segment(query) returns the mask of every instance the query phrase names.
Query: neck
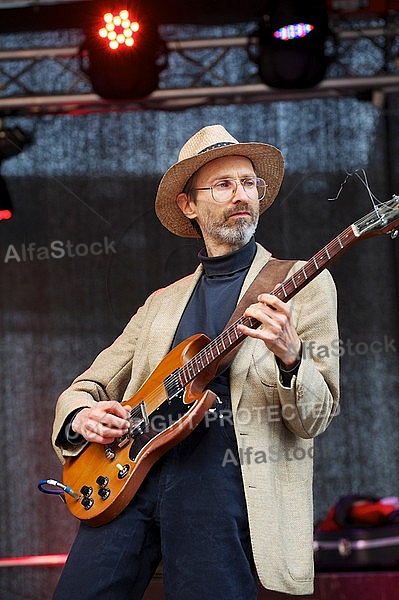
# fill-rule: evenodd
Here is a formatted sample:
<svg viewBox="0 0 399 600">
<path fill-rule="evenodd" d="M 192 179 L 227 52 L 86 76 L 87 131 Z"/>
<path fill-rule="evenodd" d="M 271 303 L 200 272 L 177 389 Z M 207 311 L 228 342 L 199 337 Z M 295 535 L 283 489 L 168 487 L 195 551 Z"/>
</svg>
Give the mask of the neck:
<svg viewBox="0 0 399 600">
<path fill-rule="evenodd" d="M 213 241 L 205 241 L 205 245 L 208 257 L 216 257 L 225 255 L 237 250 L 245 246 L 247 242 L 243 241 L 239 243 L 216 243 Z"/>
</svg>

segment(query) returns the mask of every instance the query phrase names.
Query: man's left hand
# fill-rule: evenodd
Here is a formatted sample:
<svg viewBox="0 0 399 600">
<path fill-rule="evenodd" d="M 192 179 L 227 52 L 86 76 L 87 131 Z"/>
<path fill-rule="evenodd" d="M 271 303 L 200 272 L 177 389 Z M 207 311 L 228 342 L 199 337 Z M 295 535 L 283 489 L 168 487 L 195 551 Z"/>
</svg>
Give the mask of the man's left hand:
<svg viewBox="0 0 399 600">
<path fill-rule="evenodd" d="M 249 306 L 243 315 L 254 318 L 262 324 L 258 329 L 252 329 L 242 325 L 238 325 L 238 330 L 250 337 L 263 340 L 265 344 L 280 360 L 284 367 L 288 370 L 292 369 L 297 365 L 300 360 L 302 344 L 294 326 L 290 309 L 287 305 L 274 295 L 268 294 L 262 294 L 258 296 L 258 302 Z"/>
</svg>

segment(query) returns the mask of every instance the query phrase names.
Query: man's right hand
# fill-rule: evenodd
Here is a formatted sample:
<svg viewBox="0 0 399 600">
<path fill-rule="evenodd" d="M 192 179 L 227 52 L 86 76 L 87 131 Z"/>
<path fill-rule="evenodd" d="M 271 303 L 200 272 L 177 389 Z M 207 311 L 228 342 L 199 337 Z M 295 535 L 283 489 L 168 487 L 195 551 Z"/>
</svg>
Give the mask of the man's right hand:
<svg viewBox="0 0 399 600">
<path fill-rule="evenodd" d="M 120 403 L 112 401 L 99 401 L 95 406 L 82 409 L 76 415 L 72 422 L 71 427 L 73 431 L 82 435 L 87 441 L 105 444 L 109 444 L 116 438 L 124 435 L 129 431 L 130 423 L 128 419 L 130 414 L 130 407 L 121 405 Z"/>
</svg>

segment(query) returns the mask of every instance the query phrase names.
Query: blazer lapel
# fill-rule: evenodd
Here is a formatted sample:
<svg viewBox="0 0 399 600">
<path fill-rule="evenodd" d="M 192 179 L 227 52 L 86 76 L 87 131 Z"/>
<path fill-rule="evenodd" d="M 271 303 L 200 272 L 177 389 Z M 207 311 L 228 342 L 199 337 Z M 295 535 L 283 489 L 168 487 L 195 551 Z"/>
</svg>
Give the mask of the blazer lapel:
<svg viewBox="0 0 399 600">
<path fill-rule="evenodd" d="M 171 294 L 167 303 L 163 304 L 159 324 L 155 321 L 155 326 L 153 329 L 156 333 L 156 343 L 152 344 L 153 349 L 149 358 L 151 370 L 155 369 L 170 350 L 177 327 L 185 308 L 202 273 L 202 266 L 199 266 L 190 278 L 187 278 L 187 283 L 185 288 L 179 295 L 175 294 Z M 168 317 L 165 319 L 165 314 Z"/>
<path fill-rule="evenodd" d="M 234 415 L 238 408 L 246 378 L 246 374 L 250 366 L 251 358 L 251 353 L 247 351 L 248 345 L 252 340 L 246 340 L 238 352 L 230 368 L 230 387 L 232 407 Z M 265 264 L 271 259 L 271 253 L 266 250 L 257 243 L 257 250 L 252 264 L 244 281 L 238 302 L 239 302 L 246 291 Z"/>
</svg>

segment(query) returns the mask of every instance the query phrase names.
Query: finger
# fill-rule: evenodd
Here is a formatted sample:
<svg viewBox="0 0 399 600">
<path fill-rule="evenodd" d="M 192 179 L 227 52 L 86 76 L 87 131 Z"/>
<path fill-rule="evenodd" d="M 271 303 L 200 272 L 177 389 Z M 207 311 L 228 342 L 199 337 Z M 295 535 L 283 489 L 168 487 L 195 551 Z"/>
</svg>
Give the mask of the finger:
<svg viewBox="0 0 399 600">
<path fill-rule="evenodd" d="M 246 310 L 244 314 L 257 320 L 266 328 L 275 334 L 281 331 L 285 326 L 288 318 L 286 314 L 277 311 L 273 308 L 262 303 L 259 303 L 252 305 Z"/>
<path fill-rule="evenodd" d="M 240 332 L 249 337 L 257 339 L 264 339 L 264 332 L 262 331 L 262 327 L 256 329 L 250 328 L 244 325 L 238 323 L 237 328 Z"/>
<path fill-rule="evenodd" d="M 110 426 L 101 422 L 97 422 L 89 421 L 86 426 L 86 429 L 89 434 L 97 436 L 103 439 L 112 440 L 117 437 L 121 437 L 127 433 L 130 427 L 122 427 Z"/>
<path fill-rule="evenodd" d="M 117 436 L 111 436 L 103 435 L 103 433 L 99 431 L 98 426 L 100 424 L 97 424 L 97 428 L 93 429 L 95 430 L 87 429 L 85 430 L 84 435 L 85 439 L 90 442 L 105 444 L 112 442 Z"/>
<path fill-rule="evenodd" d="M 258 296 L 258 301 L 263 304 L 275 310 L 279 310 L 285 313 L 289 311 L 287 304 L 282 301 L 276 296 L 271 294 L 267 294 L 263 293 Z"/>
<path fill-rule="evenodd" d="M 130 412 L 131 408 L 128 406 L 122 406 L 120 402 L 114 401 L 102 401 L 97 404 L 96 408 L 97 408 L 107 413 L 113 414 L 126 419 Z"/>
<path fill-rule="evenodd" d="M 127 431 L 130 425 L 130 421 L 126 417 L 126 413 L 124 413 L 122 418 L 111 413 L 104 413 L 101 415 L 96 415 L 97 418 L 92 419 L 110 429 Z"/>
</svg>

